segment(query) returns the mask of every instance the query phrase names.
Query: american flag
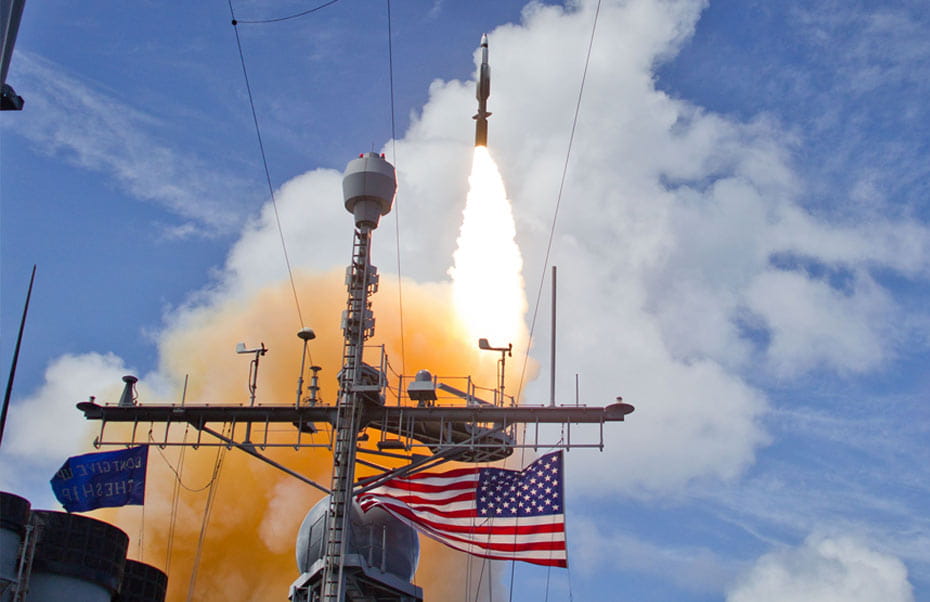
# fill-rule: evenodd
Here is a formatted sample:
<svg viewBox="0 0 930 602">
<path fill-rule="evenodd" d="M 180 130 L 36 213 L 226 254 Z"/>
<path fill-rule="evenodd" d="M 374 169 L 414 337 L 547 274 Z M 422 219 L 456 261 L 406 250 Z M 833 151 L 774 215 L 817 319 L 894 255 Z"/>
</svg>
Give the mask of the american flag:
<svg viewBox="0 0 930 602">
<path fill-rule="evenodd" d="M 425 472 L 389 480 L 380 486 L 357 496 L 361 508 L 366 512 L 373 507 L 380 507 L 427 535 L 453 548 L 486 558 L 505 560 L 520 560 L 536 564 L 561 567 L 567 566 L 564 525 L 563 464 L 562 451 L 557 451 L 543 456 L 521 471 L 492 468 L 462 468 L 440 473 Z"/>
</svg>

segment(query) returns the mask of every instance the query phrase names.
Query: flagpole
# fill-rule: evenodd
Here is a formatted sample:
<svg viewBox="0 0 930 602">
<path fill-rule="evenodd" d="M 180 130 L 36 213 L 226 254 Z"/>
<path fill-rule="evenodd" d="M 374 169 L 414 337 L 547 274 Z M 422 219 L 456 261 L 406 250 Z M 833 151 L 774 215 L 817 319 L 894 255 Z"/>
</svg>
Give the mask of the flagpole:
<svg viewBox="0 0 930 602">
<path fill-rule="evenodd" d="M 0 413 L 0 445 L 2 441 L 12 390 L 23 334 L 32 292 L 36 270 L 36 265 L 34 265 L 32 271 L 24 308 L 16 343 L 9 377 Z"/>
</svg>

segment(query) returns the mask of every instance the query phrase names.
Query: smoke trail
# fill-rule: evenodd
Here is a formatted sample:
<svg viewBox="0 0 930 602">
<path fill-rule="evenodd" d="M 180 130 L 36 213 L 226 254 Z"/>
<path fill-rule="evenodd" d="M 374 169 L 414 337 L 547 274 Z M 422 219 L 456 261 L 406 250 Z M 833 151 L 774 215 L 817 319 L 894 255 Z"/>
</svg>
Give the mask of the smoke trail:
<svg viewBox="0 0 930 602">
<path fill-rule="evenodd" d="M 487 148 L 480 146 L 475 148 L 472 172 L 469 178 L 469 188 L 456 250 L 453 255 L 454 266 L 448 271 L 452 278 L 456 312 L 472 344 L 480 337 L 488 338 L 492 346 L 507 346 L 510 342 L 521 349 L 525 349 L 526 336 L 525 317 L 527 306 L 522 273 L 523 260 L 515 238 L 516 230 L 512 211 L 500 173 Z"/>
</svg>

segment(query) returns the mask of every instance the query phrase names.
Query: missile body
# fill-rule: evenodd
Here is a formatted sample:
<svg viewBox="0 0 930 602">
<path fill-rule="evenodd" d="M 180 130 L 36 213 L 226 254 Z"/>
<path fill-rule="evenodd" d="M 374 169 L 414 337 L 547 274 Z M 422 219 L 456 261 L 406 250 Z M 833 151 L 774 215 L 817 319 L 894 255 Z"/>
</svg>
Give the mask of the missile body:
<svg viewBox="0 0 930 602">
<path fill-rule="evenodd" d="M 487 35 L 483 34 L 481 40 L 481 61 L 477 83 L 476 92 L 476 97 L 478 101 L 478 111 L 473 117 L 476 121 L 475 146 L 487 146 L 488 121 L 486 119 L 492 114 L 487 111 L 487 102 L 490 92 L 490 69 L 488 61 L 488 42 Z"/>
</svg>

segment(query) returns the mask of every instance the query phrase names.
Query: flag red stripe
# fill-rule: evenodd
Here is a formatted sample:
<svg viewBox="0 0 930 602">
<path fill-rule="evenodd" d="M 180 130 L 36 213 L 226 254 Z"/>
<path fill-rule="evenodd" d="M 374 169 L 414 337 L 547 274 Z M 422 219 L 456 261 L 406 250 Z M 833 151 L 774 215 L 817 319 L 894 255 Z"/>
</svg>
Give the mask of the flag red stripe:
<svg viewBox="0 0 930 602">
<path fill-rule="evenodd" d="M 429 473 L 431 472 L 416 473 L 412 475 L 400 478 L 406 481 L 413 481 L 434 478 L 452 478 L 478 474 L 479 468 L 461 468 L 439 473 Z"/>
<path fill-rule="evenodd" d="M 567 558 L 534 558 L 530 559 L 526 558 L 521 558 L 520 560 L 534 564 L 546 566 L 551 566 L 563 568 L 567 568 Z M 476 552 L 469 552 L 473 555 L 480 557 L 497 560 L 514 560 L 514 558 L 510 556 L 506 556 L 487 554 Z"/>
<path fill-rule="evenodd" d="M 469 491 L 473 496 L 478 480 L 461 482 L 443 485 L 419 483 L 411 483 L 395 480 L 388 481 L 376 489 L 389 488 L 400 491 L 426 493 L 443 493 L 449 491 Z"/>
<path fill-rule="evenodd" d="M 401 512 L 411 520 L 434 529 L 456 533 L 498 534 L 503 535 L 525 535 L 547 533 L 556 533 L 564 531 L 564 523 L 560 515 L 552 523 L 536 524 L 519 524 L 519 519 L 508 519 L 518 523 L 513 525 L 507 525 L 495 524 L 493 519 L 485 517 L 478 518 L 473 516 L 476 520 L 488 521 L 484 524 L 460 525 L 426 519 L 420 514 L 406 506 L 385 501 L 376 504 L 386 510 Z"/>
<path fill-rule="evenodd" d="M 424 533 L 441 539 L 446 542 L 456 542 L 474 545 L 490 551 L 505 552 L 565 552 L 566 546 L 564 540 L 531 542 L 494 542 L 488 541 L 488 536 L 475 533 L 472 538 L 460 537 L 447 533 L 440 529 L 422 529 Z M 415 521 L 422 527 L 422 523 L 409 513 L 399 508 L 393 508 L 389 510 L 400 518 L 405 517 Z"/>
<path fill-rule="evenodd" d="M 544 456 L 522 471 L 509 471 L 500 469 L 462 468 L 440 473 L 421 473 L 389 480 L 380 486 L 356 497 L 364 512 L 378 506 L 432 538 L 452 547 L 480 557 L 503 560 L 520 560 L 545 566 L 567 567 L 567 552 L 565 538 L 564 515 L 551 508 L 561 508 L 563 500 L 561 489 L 562 467 L 561 451 Z M 481 499 L 475 499 L 480 486 Z M 549 485 L 550 476 L 557 485 Z"/>
</svg>

